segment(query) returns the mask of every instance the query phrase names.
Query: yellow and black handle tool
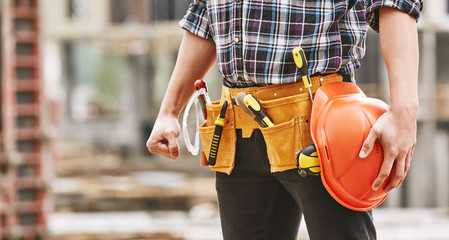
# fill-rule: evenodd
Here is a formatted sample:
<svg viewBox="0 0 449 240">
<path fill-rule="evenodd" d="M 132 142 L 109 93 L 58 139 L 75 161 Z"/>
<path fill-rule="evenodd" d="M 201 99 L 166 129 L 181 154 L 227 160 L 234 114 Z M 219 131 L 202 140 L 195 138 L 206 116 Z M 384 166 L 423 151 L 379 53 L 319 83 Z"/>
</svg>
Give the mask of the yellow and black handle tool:
<svg viewBox="0 0 449 240">
<path fill-rule="evenodd" d="M 255 97 L 254 99 L 254 97 L 250 94 L 248 94 L 244 96 L 243 100 L 245 105 L 254 115 L 254 120 L 262 127 L 269 127 L 274 126 L 273 122 L 270 119 Z"/>
<path fill-rule="evenodd" d="M 226 100 L 223 103 L 220 113 L 215 122 L 215 127 L 210 150 L 209 154 L 208 163 L 211 166 L 215 166 L 218 153 L 218 150 L 224 125 L 226 124 L 226 111 L 228 103 Z"/>
<path fill-rule="evenodd" d="M 296 163 L 296 164 L 298 168 L 298 172 L 302 177 L 311 176 L 319 176 L 321 171 L 319 157 L 318 159 L 318 154 L 316 148 L 314 144 L 311 144 L 302 150 L 297 154 Z"/>
<path fill-rule="evenodd" d="M 308 65 L 307 60 L 305 56 L 304 50 L 300 47 L 297 47 L 293 49 L 293 55 L 294 61 L 299 70 L 299 72 L 302 78 L 303 84 L 304 82 L 304 87 L 308 89 L 311 100 L 313 101 L 313 99 L 311 89 L 312 84 L 311 81 L 310 76 L 308 72 Z"/>
<path fill-rule="evenodd" d="M 244 96 L 245 98 L 246 94 L 245 92 L 240 92 L 235 99 L 236 105 L 240 106 L 242 110 L 252 118 L 254 119 L 256 117 L 254 113 L 247 107 L 244 101 Z"/>
</svg>

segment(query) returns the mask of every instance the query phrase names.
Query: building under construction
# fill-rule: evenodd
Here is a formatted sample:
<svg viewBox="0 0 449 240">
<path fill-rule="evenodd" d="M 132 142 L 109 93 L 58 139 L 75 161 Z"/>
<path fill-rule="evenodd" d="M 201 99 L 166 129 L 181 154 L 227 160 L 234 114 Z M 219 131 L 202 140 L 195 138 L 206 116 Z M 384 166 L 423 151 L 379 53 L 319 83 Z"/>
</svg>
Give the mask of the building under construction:
<svg viewBox="0 0 449 240">
<path fill-rule="evenodd" d="M 12 239 L 35 240 L 46 239 L 46 227 L 49 198 L 47 187 L 51 178 L 53 162 L 56 156 L 54 149 L 56 138 L 58 103 L 46 97 L 42 75 L 41 26 L 41 10 L 40 1 L 36 0 L 1 1 L 2 58 L 1 71 L 1 133 L 0 138 L 1 150 L 0 163 L 1 167 L 0 194 L 1 203 L 0 208 L 1 221 L 0 234 L 0 239 Z"/>
</svg>

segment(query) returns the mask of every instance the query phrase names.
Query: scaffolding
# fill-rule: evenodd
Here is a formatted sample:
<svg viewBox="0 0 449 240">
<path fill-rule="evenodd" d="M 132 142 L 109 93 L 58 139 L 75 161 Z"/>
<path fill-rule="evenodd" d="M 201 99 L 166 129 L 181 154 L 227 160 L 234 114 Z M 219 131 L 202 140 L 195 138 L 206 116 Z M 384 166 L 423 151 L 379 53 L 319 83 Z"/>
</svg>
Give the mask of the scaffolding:
<svg viewBox="0 0 449 240">
<path fill-rule="evenodd" d="M 50 110 L 44 109 L 41 72 L 39 5 L 39 0 L 1 0 L 1 7 L 2 47 L 1 112 L 0 147 L 1 151 L 0 164 L 1 175 L 0 186 L 0 196 L 1 200 L 0 211 L 1 220 L 0 233 L 0 240 L 42 240 L 47 239 L 46 228 L 47 176 L 46 170 L 51 162 L 46 157 L 46 150 L 51 144 L 43 129 L 43 113 Z"/>
</svg>

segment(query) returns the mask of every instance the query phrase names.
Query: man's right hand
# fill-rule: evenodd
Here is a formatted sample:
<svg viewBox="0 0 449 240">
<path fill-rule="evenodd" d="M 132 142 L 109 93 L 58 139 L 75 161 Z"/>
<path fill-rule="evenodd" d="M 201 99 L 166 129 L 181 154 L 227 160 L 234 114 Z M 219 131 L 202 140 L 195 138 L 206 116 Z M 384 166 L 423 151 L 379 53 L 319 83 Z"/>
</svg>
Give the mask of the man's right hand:
<svg viewBox="0 0 449 240">
<path fill-rule="evenodd" d="M 200 37 L 186 31 L 179 50 L 177 61 L 167 88 L 167 90 L 161 105 L 159 113 L 150 136 L 147 141 L 146 146 L 151 153 L 158 154 L 173 159 L 179 158 L 179 147 L 177 140 L 180 133 L 180 126 L 178 122 L 178 116 L 182 109 L 194 92 L 194 81 L 198 79 L 202 79 L 209 69 L 216 62 L 215 45 L 214 41 Z"/>
<path fill-rule="evenodd" d="M 151 134 L 146 143 L 148 149 L 151 153 L 158 154 L 164 156 L 168 158 L 174 159 L 178 158 L 179 154 L 179 146 L 177 141 L 180 131 L 180 126 L 176 117 L 163 117 L 159 116 L 156 121 Z"/>
</svg>

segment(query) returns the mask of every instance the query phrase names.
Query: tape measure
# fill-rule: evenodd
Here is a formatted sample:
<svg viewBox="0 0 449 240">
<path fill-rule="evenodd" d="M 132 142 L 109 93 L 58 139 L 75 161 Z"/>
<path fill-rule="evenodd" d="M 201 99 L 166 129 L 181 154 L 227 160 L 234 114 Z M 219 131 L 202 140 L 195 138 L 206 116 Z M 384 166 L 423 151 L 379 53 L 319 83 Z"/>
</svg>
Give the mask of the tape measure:
<svg viewBox="0 0 449 240">
<path fill-rule="evenodd" d="M 302 177 L 311 176 L 319 176 L 321 172 L 320 163 L 315 145 L 311 144 L 299 152 L 298 152 L 296 160 L 296 164 L 298 168 L 298 172 Z"/>
</svg>

